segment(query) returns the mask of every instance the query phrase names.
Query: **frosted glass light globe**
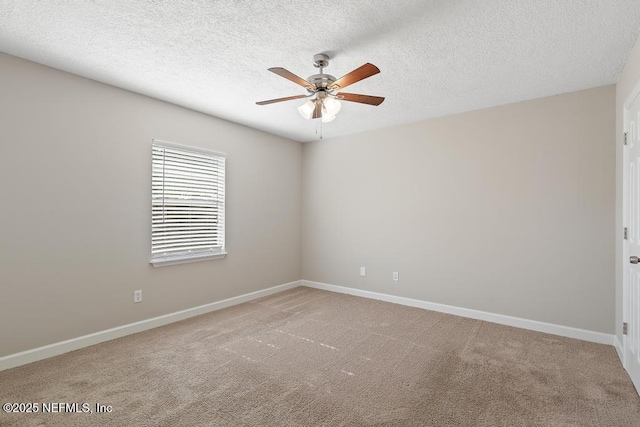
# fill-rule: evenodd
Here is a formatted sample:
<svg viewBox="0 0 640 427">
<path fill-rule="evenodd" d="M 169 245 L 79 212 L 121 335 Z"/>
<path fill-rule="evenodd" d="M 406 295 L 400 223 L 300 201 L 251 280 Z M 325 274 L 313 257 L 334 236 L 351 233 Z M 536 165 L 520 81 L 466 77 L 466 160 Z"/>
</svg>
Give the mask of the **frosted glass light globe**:
<svg viewBox="0 0 640 427">
<path fill-rule="evenodd" d="M 337 99 L 330 97 L 328 97 L 324 99 L 323 104 L 327 114 L 333 116 L 334 116 L 340 111 L 341 107 L 341 103 Z"/>
<path fill-rule="evenodd" d="M 306 119 L 311 119 L 312 116 L 315 108 L 315 104 L 311 99 L 301 106 L 297 108 L 302 117 Z"/>
</svg>

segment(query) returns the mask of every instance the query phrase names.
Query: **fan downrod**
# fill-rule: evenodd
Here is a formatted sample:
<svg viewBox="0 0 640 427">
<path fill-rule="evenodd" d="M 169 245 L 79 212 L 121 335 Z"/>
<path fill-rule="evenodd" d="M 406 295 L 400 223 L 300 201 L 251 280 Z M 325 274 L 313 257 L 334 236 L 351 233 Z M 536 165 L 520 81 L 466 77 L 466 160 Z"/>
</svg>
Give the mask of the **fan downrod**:
<svg viewBox="0 0 640 427">
<path fill-rule="evenodd" d="M 320 70 L 320 73 L 308 77 L 306 80 L 315 85 L 316 89 L 309 92 L 315 93 L 320 91 L 322 92 L 329 89 L 327 89 L 329 85 L 336 81 L 335 77 L 331 75 L 323 73 L 323 68 L 329 66 L 329 56 L 325 54 L 315 54 L 314 57 L 314 66 Z"/>
</svg>

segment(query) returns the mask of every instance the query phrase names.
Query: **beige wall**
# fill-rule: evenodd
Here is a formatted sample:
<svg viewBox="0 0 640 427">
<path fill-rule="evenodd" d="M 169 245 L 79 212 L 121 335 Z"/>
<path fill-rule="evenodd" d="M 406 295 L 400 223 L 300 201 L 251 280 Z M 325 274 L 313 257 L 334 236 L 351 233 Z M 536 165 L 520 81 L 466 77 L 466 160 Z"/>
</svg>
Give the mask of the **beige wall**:
<svg viewBox="0 0 640 427">
<path fill-rule="evenodd" d="M 305 144 L 303 152 L 303 279 L 463 307 L 606 333 L 614 332 L 614 220 L 615 178 L 614 119 L 615 87 L 608 86 L 379 130 L 354 136 Z M 401 274 L 398 285 L 391 280 L 394 270 Z M 359 277 L 359 266 L 367 267 L 367 277 Z"/>
<path fill-rule="evenodd" d="M 300 279 L 301 144 L 98 83 L 0 53 L 0 181 L 2 185 L 2 209 L 0 215 L 0 356 L 64 340 Z M 149 264 L 150 224 L 151 139 L 155 138 L 227 152 L 227 236 L 228 255 L 226 259 L 155 268 Z M 134 289 L 143 289 L 144 300 L 140 305 L 132 303 Z"/>
<path fill-rule="evenodd" d="M 609 333 L 614 332 L 614 307 L 620 321 L 620 285 L 614 305 L 614 112 L 621 104 L 640 74 L 640 49 L 637 45 L 615 89 L 611 86 L 525 102 L 304 145 L 12 57 L 0 53 L 0 178 L 3 183 L 3 206 L 0 227 L 0 357 L 25 350 L 300 279 L 306 279 Z M 150 214 L 150 145 L 152 137 L 227 152 L 227 259 L 157 268 L 149 266 Z M 144 290 L 143 304 L 131 303 L 134 289 Z M 391 272 L 400 271 L 400 283 L 391 281 Z M 359 266 L 367 266 L 367 277 L 359 277 Z"/>
<path fill-rule="evenodd" d="M 622 344 L 623 300 L 623 278 L 622 271 L 623 265 L 626 265 L 626 260 L 622 259 L 622 230 L 624 226 L 622 212 L 622 191 L 623 185 L 622 181 L 623 173 L 623 113 L 624 105 L 632 94 L 637 92 L 640 88 L 640 38 L 632 50 L 616 85 L 616 178 L 616 241 L 615 246 L 616 250 L 615 273 L 616 280 L 615 303 L 616 309 L 615 332 L 618 339 Z"/>
</svg>

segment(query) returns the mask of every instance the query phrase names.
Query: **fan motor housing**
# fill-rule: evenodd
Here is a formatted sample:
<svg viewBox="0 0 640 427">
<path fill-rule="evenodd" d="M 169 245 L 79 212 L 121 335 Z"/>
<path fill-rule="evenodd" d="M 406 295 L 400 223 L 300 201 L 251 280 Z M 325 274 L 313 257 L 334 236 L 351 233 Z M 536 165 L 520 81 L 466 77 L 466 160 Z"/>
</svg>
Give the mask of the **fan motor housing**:
<svg viewBox="0 0 640 427">
<path fill-rule="evenodd" d="M 327 74 L 316 74 L 308 77 L 307 80 L 308 82 L 314 84 L 318 88 L 322 89 L 326 89 L 329 85 L 336 81 L 336 79 L 334 76 Z"/>
</svg>

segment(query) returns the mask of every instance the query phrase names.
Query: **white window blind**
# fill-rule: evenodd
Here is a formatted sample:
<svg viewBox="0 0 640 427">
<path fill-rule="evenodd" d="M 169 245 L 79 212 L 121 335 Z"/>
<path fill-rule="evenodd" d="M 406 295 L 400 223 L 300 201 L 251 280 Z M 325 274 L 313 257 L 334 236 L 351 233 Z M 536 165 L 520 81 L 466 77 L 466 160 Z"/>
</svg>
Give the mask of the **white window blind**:
<svg viewBox="0 0 640 427">
<path fill-rule="evenodd" d="M 156 266 L 210 258 L 216 258 L 225 256 L 225 154 L 207 150 L 154 140 L 152 144 L 152 232 L 151 263 Z"/>
</svg>

